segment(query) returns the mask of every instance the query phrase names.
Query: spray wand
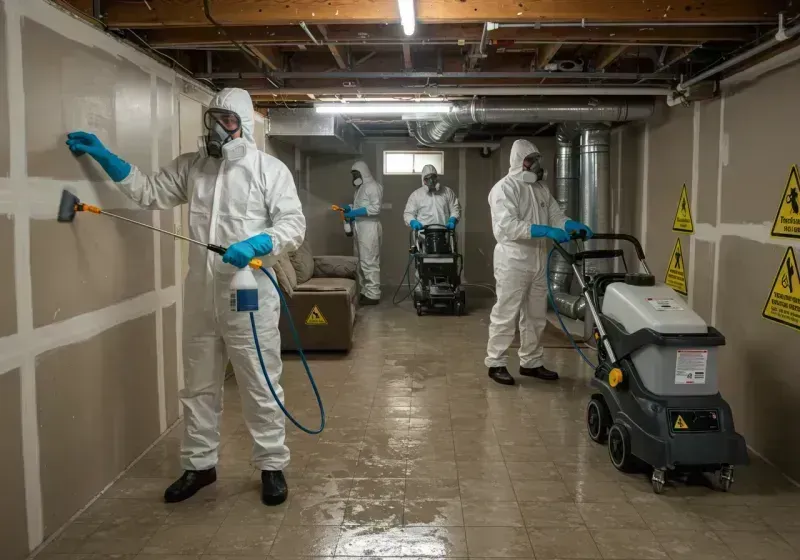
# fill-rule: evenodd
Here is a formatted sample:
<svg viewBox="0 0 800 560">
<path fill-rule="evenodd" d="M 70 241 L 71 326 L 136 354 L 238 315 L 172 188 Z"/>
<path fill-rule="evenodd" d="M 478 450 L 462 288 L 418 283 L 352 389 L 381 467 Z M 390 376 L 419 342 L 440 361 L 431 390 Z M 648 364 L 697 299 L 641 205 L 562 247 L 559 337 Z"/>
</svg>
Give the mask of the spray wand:
<svg viewBox="0 0 800 560">
<path fill-rule="evenodd" d="M 349 220 L 345 219 L 344 215 L 345 209 L 337 205 L 332 205 L 331 208 L 333 211 L 340 212 L 341 216 L 341 220 L 342 220 L 345 233 L 348 237 L 353 237 L 353 231 L 352 226 Z"/>
</svg>

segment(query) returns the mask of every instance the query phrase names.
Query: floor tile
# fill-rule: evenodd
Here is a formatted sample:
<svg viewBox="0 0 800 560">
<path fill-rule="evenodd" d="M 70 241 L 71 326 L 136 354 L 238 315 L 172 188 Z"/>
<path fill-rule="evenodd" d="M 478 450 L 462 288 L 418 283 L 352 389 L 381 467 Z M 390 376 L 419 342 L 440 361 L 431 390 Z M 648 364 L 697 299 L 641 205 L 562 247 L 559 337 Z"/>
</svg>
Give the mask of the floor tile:
<svg viewBox="0 0 800 560">
<path fill-rule="evenodd" d="M 736 506 L 732 505 L 723 507 L 713 506 L 699 506 L 691 505 L 687 507 L 689 511 L 698 516 L 705 526 L 714 531 L 771 531 L 763 520 L 750 506 Z"/>
<path fill-rule="evenodd" d="M 341 527 L 301 526 L 282 526 L 277 533 L 270 552 L 270 556 L 333 556 L 337 546 L 341 531 Z"/>
<path fill-rule="evenodd" d="M 164 527 L 152 536 L 142 551 L 148 554 L 193 554 L 204 553 L 219 527 L 215 526 L 189 525 L 175 525 Z"/>
<path fill-rule="evenodd" d="M 466 531 L 468 552 L 470 556 L 489 558 L 530 558 L 533 553 L 526 529 L 510 527 L 467 527 Z"/>
<path fill-rule="evenodd" d="M 336 556 L 357 557 L 402 557 L 404 553 L 404 535 L 401 528 L 395 527 L 386 528 L 378 527 L 344 527 L 336 549 Z"/>
<path fill-rule="evenodd" d="M 451 526 L 458 527 L 464 525 L 464 518 L 462 512 L 462 505 L 460 501 L 456 500 L 447 501 L 441 500 L 433 500 L 411 501 L 406 500 L 403 518 L 404 525 L 409 526 Z"/>
<path fill-rule="evenodd" d="M 352 500 L 347 503 L 344 519 L 344 525 L 399 526 L 403 524 L 404 508 L 403 500 Z"/>
<path fill-rule="evenodd" d="M 468 501 L 464 501 L 462 505 L 464 525 L 475 527 L 525 527 L 519 505 L 516 501 L 509 501 L 505 502 L 497 501 L 488 502 L 480 501 L 472 502 Z"/>
<path fill-rule="evenodd" d="M 464 528 L 460 527 L 408 527 L 403 530 L 403 556 L 446 557 L 455 557 L 462 558 L 467 556 L 467 546 Z"/>
<path fill-rule="evenodd" d="M 459 481 L 454 479 L 416 479 L 410 478 L 406 480 L 406 488 L 405 492 L 406 500 L 416 501 L 419 500 L 457 500 L 461 499 Z"/>
<path fill-rule="evenodd" d="M 476 502 L 498 502 L 514 501 L 516 497 L 512 486 L 510 480 L 503 481 L 488 479 L 466 479 L 460 478 L 459 482 L 461 498 L 465 501 Z"/>
<path fill-rule="evenodd" d="M 269 553 L 278 530 L 278 526 L 251 526 L 223 525 L 212 538 L 205 552 L 209 554 L 244 555 L 265 555 Z"/>
<path fill-rule="evenodd" d="M 796 551 L 785 539 L 773 532 L 744 532 L 720 531 L 716 533 L 720 538 L 734 553 L 738 560 L 797 560 L 800 556 L 800 552 Z"/>
<path fill-rule="evenodd" d="M 519 507 L 525 524 L 529 529 L 552 528 L 561 528 L 574 527 L 585 528 L 585 524 L 576 504 L 571 502 L 567 503 L 531 502 L 520 502 Z"/>
<path fill-rule="evenodd" d="M 535 556 L 536 560 L 575 559 L 596 559 L 602 557 L 589 531 L 584 528 L 574 527 L 572 528 L 545 528 L 528 530 L 529 537 Z"/>
<path fill-rule="evenodd" d="M 720 538 L 710 531 L 691 531 L 681 530 L 677 531 L 654 531 L 657 541 L 666 552 L 671 560 L 735 560 L 735 556 L 729 547 L 724 544 Z"/>
<path fill-rule="evenodd" d="M 331 500 L 314 503 L 299 501 L 294 501 L 289 505 L 282 522 L 283 526 L 290 526 L 295 525 L 338 526 L 342 524 L 344 519 L 347 502 L 343 500 Z"/>
<path fill-rule="evenodd" d="M 406 481 L 403 477 L 398 479 L 355 479 L 349 498 L 355 500 L 401 500 L 405 497 Z"/>
<path fill-rule="evenodd" d="M 612 560 L 623 559 L 659 560 L 668 558 L 666 553 L 660 545 L 651 531 L 642 529 L 604 529 L 592 531 L 592 536 L 604 559 Z"/>
<path fill-rule="evenodd" d="M 622 527 L 630 529 L 644 529 L 648 528 L 645 522 L 633 506 L 626 503 L 578 503 L 577 507 L 587 527 L 591 530 L 602 530 L 607 528 Z"/>
<path fill-rule="evenodd" d="M 512 483 L 516 498 L 520 502 L 571 502 L 573 501 L 565 485 L 559 481 L 529 481 L 517 480 Z"/>
</svg>

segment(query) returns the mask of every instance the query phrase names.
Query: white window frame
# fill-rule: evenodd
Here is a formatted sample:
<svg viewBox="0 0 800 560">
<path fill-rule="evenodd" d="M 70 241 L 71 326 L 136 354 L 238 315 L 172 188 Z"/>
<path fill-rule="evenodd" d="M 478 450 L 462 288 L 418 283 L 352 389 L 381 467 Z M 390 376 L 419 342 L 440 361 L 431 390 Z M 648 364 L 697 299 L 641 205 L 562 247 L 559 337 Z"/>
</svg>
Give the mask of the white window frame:
<svg viewBox="0 0 800 560">
<path fill-rule="evenodd" d="M 391 154 L 403 154 L 415 156 L 418 155 L 424 155 L 429 156 L 439 154 L 441 161 L 441 166 L 436 166 L 438 174 L 443 175 L 444 161 L 444 151 L 428 150 L 384 150 L 382 163 L 383 167 L 383 175 L 403 176 L 404 175 L 418 175 L 421 171 L 418 172 L 413 170 L 414 165 L 412 165 L 412 171 L 406 172 L 393 172 L 387 171 L 387 156 Z"/>
</svg>

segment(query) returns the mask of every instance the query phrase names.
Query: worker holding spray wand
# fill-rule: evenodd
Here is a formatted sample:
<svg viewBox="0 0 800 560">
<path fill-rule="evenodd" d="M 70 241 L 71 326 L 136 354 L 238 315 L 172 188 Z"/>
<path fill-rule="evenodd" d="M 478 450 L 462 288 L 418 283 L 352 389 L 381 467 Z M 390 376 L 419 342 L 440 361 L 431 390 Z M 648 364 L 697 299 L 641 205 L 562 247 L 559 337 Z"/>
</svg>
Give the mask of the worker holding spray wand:
<svg viewBox="0 0 800 560">
<path fill-rule="evenodd" d="M 247 314 L 232 312 L 229 306 L 229 286 L 237 268 L 245 268 L 255 257 L 263 257 L 267 268 L 279 254 L 296 250 L 304 240 L 306 223 L 291 173 L 281 161 L 258 150 L 253 137 L 254 121 L 252 100 L 245 90 L 234 88 L 218 92 L 204 118 L 207 133 L 198 152 L 184 154 L 150 176 L 107 150 L 96 136 L 81 131 L 68 134 L 67 145 L 75 155 L 89 154 L 102 166 L 121 191 L 144 209 L 168 209 L 188 202 L 190 236 L 203 243 L 190 246 L 190 270 L 185 282 L 184 331 L 185 386 L 180 395 L 184 410 L 185 431 L 181 447 L 182 476 L 165 491 L 166 502 L 181 502 L 215 481 L 220 437 L 219 427 L 226 356 L 230 357 L 242 398 L 244 419 L 254 441 L 253 462 L 261 470 L 262 500 L 268 506 L 285 502 L 289 491 L 283 472 L 289 462 L 289 450 L 285 443 L 285 419 L 278 404 L 265 387 L 258 355 L 251 338 L 251 324 Z M 265 275 L 258 275 L 258 310 L 251 315 L 254 327 L 265 334 L 260 349 L 275 394 L 282 399 L 279 321 L 280 297 Z M 209 248 L 226 246 L 222 261 L 201 246 L 205 242 Z"/>
</svg>

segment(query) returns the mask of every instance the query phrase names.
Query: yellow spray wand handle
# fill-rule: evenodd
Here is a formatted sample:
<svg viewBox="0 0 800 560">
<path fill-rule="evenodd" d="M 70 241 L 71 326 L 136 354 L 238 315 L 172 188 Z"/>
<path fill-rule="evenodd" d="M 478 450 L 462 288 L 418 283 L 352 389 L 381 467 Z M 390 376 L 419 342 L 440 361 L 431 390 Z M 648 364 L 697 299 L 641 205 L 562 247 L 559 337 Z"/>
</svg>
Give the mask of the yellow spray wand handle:
<svg viewBox="0 0 800 560">
<path fill-rule="evenodd" d="M 340 212 L 341 214 L 341 220 L 343 221 L 345 220 L 344 215 L 345 211 L 344 208 L 340 207 L 337 205 L 332 205 L 331 208 L 334 211 Z"/>
</svg>

